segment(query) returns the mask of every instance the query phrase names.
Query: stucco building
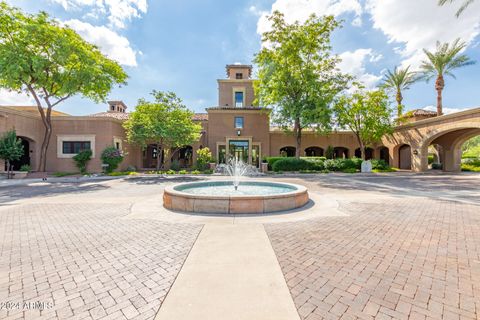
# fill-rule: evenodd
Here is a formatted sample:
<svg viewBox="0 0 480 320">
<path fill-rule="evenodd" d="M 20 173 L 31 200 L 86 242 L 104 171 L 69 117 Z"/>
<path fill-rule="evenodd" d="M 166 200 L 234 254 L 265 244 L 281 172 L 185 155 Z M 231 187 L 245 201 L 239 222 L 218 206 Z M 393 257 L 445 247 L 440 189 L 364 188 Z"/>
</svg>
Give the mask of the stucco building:
<svg viewBox="0 0 480 320">
<path fill-rule="evenodd" d="M 263 157 L 272 156 L 293 156 L 295 152 L 295 141 L 293 136 L 271 125 L 270 120 L 270 110 L 255 105 L 251 65 L 226 65 L 227 78 L 218 80 L 218 105 L 206 109 L 206 113 L 195 114 L 193 120 L 202 124 L 202 132 L 199 141 L 190 146 L 186 146 L 172 156 L 163 152 L 159 156 L 154 145 L 149 145 L 144 149 L 128 143 L 122 124 L 128 117 L 127 106 L 121 101 L 108 101 L 107 111 L 85 116 L 73 116 L 60 112 L 52 113 L 53 131 L 47 158 L 47 172 L 71 172 L 76 171 L 72 158 L 81 148 L 91 148 L 94 156 L 87 167 L 90 172 L 98 172 L 102 170 L 100 156 L 102 150 L 108 146 L 113 146 L 124 151 L 125 157 L 120 169 L 132 166 L 138 169 L 146 169 L 155 167 L 157 157 L 161 156 L 167 169 L 172 161 L 178 161 L 181 167 L 192 167 L 195 163 L 195 151 L 204 147 L 209 147 L 217 162 L 224 162 L 229 155 L 236 156 L 251 164 L 259 166 Z M 443 143 L 447 165 L 446 169 L 459 170 L 458 143 L 464 141 L 456 136 L 467 137 L 480 133 L 480 109 L 474 109 L 463 113 L 463 119 L 468 119 L 468 127 L 456 126 L 457 118 L 451 115 L 438 117 L 431 113 L 420 110 L 411 112 L 406 116 L 407 123 L 396 128 L 394 135 L 385 138 L 379 143 L 367 149 L 367 158 L 383 159 L 397 167 L 419 171 L 426 170 L 427 145 L 422 139 L 429 138 L 428 128 L 435 128 L 437 137 L 427 143 Z M 14 128 L 27 151 L 22 159 L 14 163 L 14 169 L 18 169 L 23 164 L 30 164 L 34 171 L 38 164 L 44 129 L 36 107 L 14 107 L 2 106 L 0 110 L 0 134 Z M 333 132 L 327 135 L 320 135 L 313 132 L 305 131 L 302 137 L 301 154 L 308 156 L 323 156 L 329 145 L 333 148 L 335 157 L 345 157 L 360 156 L 359 146 L 352 132 Z M 455 138 L 455 157 L 450 152 L 449 141 Z M 455 161 L 454 165 L 448 165 L 448 161 Z M 441 128 L 449 128 L 444 133 Z M 448 140 L 448 135 L 452 135 L 452 139 Z"/>
</svg>

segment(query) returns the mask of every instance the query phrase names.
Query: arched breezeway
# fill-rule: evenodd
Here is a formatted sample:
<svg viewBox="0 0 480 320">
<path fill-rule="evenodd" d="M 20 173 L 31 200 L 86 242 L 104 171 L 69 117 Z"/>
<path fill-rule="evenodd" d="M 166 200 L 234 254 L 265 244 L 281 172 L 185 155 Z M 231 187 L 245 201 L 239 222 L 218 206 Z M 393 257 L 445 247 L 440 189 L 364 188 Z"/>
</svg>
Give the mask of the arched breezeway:
<svg viewBox="0 0 480 320">
<path fill-rule="evenodd" d="M 296 152 L 296 148 L 292 146 L 287 146 L 280 148 L 280 150 L 279 151 L 281 156 L 288 157 L 295 157 Z"/>
<path fill-rule="evenodd" d="M 450 172 L 457 172 L 461 170 L 462 146 L 465 142 L 474 137 L 480 135 L 480 123 L 478 124 L 460 125 L 447 127 L 442 130 L 437 130 L 428 137 L 423 140 L 420 148 L 421 158 L 420 160 L 422 168 L 428 167 L 428 147 L 432 145 L 436 145 L 439 152 L 439 157 L 441 162 L 442 170 Z"/>
<path fill-rule="evenodd" d="M 345 147 L 337 146 L 339 147 L 334 147 L 333 152 L 334 158 L 349 158 L 349 149 Z"/>
<path fill-rule="evenodd" d="M 365 158 L 366 160 L 370 160 L 374 158 L 374 149 L 368 147 L 366 148 L 365 149 Z M 362 149 L 358 148 L 356 149 L 354 154 L 356 158 L 361 158 L 361 150 Z"/>
<path fill-rule="evenodd" d="M 320 147 L 314 146 L 312 146 L 305 149 L 305 156 L 310 157 L 319 157 L 324 156 L 324 149 Z"/>
<path fill-rule="evenodd" d="M 35 159 L 34 159 L 33 155 L 35 144 L 34 140 L 31 139 L 27 137 L 22 136 L 18 136 L 18 139 L 20 139 L 23 147 L 23 154 L 20 158 L 20 159 L 13 161 L 10 162 L 11 170 L 15 171 L 19 171 L 20 170 L 22 166 L 30 166 L 31 169 L 35 169 L 34 164 Z M 3 169 L 7 170 L 7 165 L 5 161 L 5 168 Z"/>
</svg>

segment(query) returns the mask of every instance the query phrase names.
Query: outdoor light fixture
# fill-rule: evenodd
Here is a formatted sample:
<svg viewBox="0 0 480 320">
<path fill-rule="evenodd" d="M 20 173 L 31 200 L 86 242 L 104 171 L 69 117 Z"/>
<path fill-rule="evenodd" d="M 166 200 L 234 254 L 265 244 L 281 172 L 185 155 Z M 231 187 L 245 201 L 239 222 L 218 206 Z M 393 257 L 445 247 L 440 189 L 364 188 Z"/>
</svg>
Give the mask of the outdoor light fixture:
<svg viewBox="0 0 480 320">
<path fill-rule="evenodd" d="M 418 150 L 414 150 L 413 153 L 414 155 L 418 155 Z"/>
<path fill-rule="evenodd" d="M 237 136 L 240 136 L 241 134 L 241 130 L 237 130 Z"/>
</svg>

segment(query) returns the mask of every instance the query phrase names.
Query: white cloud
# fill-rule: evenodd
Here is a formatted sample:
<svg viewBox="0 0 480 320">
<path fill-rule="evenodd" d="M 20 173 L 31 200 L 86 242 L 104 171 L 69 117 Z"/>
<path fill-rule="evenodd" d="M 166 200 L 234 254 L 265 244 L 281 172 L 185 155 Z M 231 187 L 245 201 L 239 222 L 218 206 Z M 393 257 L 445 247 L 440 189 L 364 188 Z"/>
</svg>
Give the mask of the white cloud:
<svg viewBox="0 0 480 320">
<path fill-rule="evenodd" d="M 267 16 L 274 11 L 277 10 L 283 13 L 287 22 L 292 23 L 296 21 L 303 22 L 312 14 L 314 13 L 318 16 L 325 15 L 331 15 L 338 16 L 345 13 L 353 13 L 356 15 L 351 25 L 358 26 L 362 26 L 361 15 L 363 11 L 361 4 L 358 0 L 276 0 L 272 5 L 271 12 L 259 11 L 255 6 L 249 8 L 251 12 L 259 16 L 259 19 L 257 25 L 257 33 L 261 34 L 270 29 L 270 23 L 267 19 Z"/>
<path fill-rule="evenodd" d="M 15 92 L 7 90 L 7 89 L 0 88 L 0 105 L 16 105 L 27 106 L 34 105 L 33 97 L 32 99 L 31 97 L 24 94 L 19 94 Z"/>
<path fill-rule="evenodd" d="M 477 107 L 467 108 L 453 108 L 443 107 L 442 110 L 444 114 L 450 114 L 452 113 L 464 111 L 470 109 L 475 108 Z M 437 110 L 436 106 L 434 106 L 430 105 L 423 108 L 424 110 L 436 112 Z"/>
<path fill-rule="evenodd" d="M 457 9 L 454 5 L 438 6 L 438 0 L 405 0 L 401 1 L 395 0 L 367 0 L 366 5 L 366 11 L 371 14 L 374 28 L 381 30 L 388 38 L 390 42 L 401 43 L 403 46 L 395 51 L 403 57 L 402 65 L 406 66 L 410 64 L 415 68 L 419 66 L 420 62 L 424 59 L 423 48 L 431 50 L 435 48 L 436 41 L 446 42 L 450 42 L 459 37 L 468 43 L 472 42 L 476 36 L 480 33 L 479 26 L 478 12 L 480 12 L 480 1 L 473 2 L 469 8 L 458 19 L 454 16 Z"/>
<path fill-rule="evenodd" d="M 371 62 L 376 62 L 383 58 L 381 54 L 377 54 L 370 48 L 366 49 L 364 48 L 362 49 L 358 49 L 354 51 L 346 51 L 339 55 L 342 61 L 339 63 L 339 67 L 342 72 L 348 73 L 353 75 L 357 77 L 358 81 L 362 83 L 367 89 L 371 89 L 375 88 L 378 82 L 382 79 L 381 75 L 376 75 L 366 72 L 365 64 L 367 60 Z"/>
<path fill-rule="evenodd" d="M 121 64 L 127 66 L 137 66 L 136 57 L 136 52 L 131 47 L 127 38 L 120 35 L 104 26 L 94 26 L 88 23 L 73 19 L 63 23 L 69 26 L 82 36 L 85 40 L 98 46 L 102 52 L 110 58 L 115 60 Z"/>
<path fill-rule="evenodd" d="M 107 16 L 111 26 L 119 28 L 125 28 L 127 21 L 130 21 L 134 18 L 139 18 L 147 12 L 147 0 L 51 0 L 52 2 L 60 4 L 65 10 L 88 10 L 85 16 L 96 18 L 100 16 Z"/>
</svg>

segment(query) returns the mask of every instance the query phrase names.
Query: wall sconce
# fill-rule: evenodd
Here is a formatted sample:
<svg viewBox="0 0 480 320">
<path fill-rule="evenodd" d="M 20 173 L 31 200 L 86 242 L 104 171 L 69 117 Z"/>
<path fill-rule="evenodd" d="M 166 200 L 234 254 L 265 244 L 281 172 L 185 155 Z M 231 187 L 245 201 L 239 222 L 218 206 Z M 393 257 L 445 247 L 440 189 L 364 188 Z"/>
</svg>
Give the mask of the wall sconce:
<svg viewBox="0 0 480 320">
<path fill-rule="evenodd" d="M 241 130 L 237 130 L 237 136 L 240 136 L 241 134 Z"/>
<path fill-rule="evenodd" d="M 414 155 L 418 155 L 418 150 L 415 149 L 413 152 Z"/>
</svg>

